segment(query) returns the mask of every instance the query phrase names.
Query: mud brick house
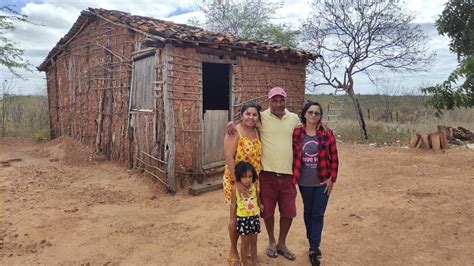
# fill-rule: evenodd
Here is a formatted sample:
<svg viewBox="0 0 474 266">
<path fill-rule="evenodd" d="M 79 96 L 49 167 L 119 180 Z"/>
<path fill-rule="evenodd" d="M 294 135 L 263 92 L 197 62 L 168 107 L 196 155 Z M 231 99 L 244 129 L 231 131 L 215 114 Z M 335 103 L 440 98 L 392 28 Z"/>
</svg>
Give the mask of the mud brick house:
<svg viewBox="0 0 474 266">
<path fill-rule="evenodd" d="M 273 86 L 283 86 L 288 92 L 288 109 L 298 111 L 302 106 L 304 99 L 306 65 L 318 55 L 262 41 L 243 40 L 234 35 L 210 32 L 196 27 L 110 10 L 89 8 L 83 11 L 68 33 L 53 48 L 38 69 L 46 73 L 52 138 L 67 135 L 95 148 L 96 152 L 105 154 L 108 159 L 127 162 L 129 167 L 142 169 L 164 183 L 172 191 L 176 191 L 179 183 L 186 184 L 223 166 L 223 139 L 225 124 L 231 119 L 238 118 L 241 104 L 251 99 L 267 104 L 266 93 Z"/>
</svg>

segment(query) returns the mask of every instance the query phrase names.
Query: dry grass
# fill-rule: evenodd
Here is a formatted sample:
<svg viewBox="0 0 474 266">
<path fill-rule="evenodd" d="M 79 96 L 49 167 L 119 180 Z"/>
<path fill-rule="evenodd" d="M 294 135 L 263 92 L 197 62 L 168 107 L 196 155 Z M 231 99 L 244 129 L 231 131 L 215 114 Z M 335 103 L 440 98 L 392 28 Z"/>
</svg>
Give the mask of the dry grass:
<svg viewBox="0 0 474 266">
<path fill-rule="evenodd" d="M 5 120 L 0 119 L 0 136 L 4 133 L 6 137 L 14 137 L 33 138 L 38 140 L 42 140 L 49 137 L 49 113 L 48 102 L 46 96 L 10 95 L 0 100 L 0 118 L 5 114 Z M 3 127 L 6 131 L 2 131 Z"/>
<path fill-rule="evenodd" d="M 348 96 L 340 96 L 345 98 L 345 104 L 337 128 L 338 139 L 347 142 L 363 142 L 398 145 L 404 145 L 408 144 L 414 132 L 436 132 L 438 125 L 457 127 L 461 126 L 472 131 L 474 130 L 474 108 L 468 109 L 463 108 L 454 110 L 446 111 L 440 117 L 436 117 L 434 109 L 426 107 L 424 104 L 428 98 L 427 96 L 397 96 L 375 95 L 358 95 L 359 99 L 366 121 L 368 136 L 368 140 L 363 139 L 358 121 L 351 101 Z M 325 110 L 333 96 L 329 95 L 306 95 L 306 99 L 314 101 L 320 102 Z"/>
<path fill-rule="evenodd" d="M 358 122 L 355 120 L 341 119 L 338 124 L 336 132 L 338 139 L 347 142 L 365 142 L 382 144 L 383 143 L 394 145 L 407 145 L 415 132 L 429 133 L 437 131 L 437 125 L 443 125 L 457 127 L 461 126 L 470 130 L 473 131 L 474 127 L 474 123 L 459 122 L 451 123 L 442 119 L 432 119 L 422 122 L 411 122 L 400 124 L 400 123 L 377 121 L 367 121 L 368 140 L 363 139 Z"/>
</svg>

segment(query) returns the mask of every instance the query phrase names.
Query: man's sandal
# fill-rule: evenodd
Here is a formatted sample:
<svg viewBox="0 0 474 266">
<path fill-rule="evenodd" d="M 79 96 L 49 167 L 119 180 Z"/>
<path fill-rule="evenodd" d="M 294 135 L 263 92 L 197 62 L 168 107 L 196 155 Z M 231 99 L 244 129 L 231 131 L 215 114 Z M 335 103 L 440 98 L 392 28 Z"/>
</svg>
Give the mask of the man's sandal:
<svg viewBox="0 0 474 266">
<path fill-rule="evenodd" d="M 241 260 L 229 257 L 228 256 L 227 261 L 228 265 L 230 266 L 241 265 Z"/>
<path fill-rule="evenodd" d="M 272 246 L 268 246 L 266 252 L 267 256 L 271 258 L 277 258 L 278 256 L 278 252 L 276 248 L 277 247 Z"/>
</svg>

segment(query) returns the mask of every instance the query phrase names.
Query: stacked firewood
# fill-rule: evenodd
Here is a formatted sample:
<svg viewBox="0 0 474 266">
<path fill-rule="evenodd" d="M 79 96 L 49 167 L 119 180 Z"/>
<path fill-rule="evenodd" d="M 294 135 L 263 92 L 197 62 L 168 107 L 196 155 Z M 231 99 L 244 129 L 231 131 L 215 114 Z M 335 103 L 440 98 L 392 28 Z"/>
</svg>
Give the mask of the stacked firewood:
<svg viewBox="0 0 474 266">
<path fill-rule="evenodd" d="M 462 127 L 455 128 L 451 128 L 449 127 L 446 129 L 450 131 L 453 138 L 463 141 L 467 142 L 471 142 L 474 141 L 474 133 L 473 133 L 469 130 Z"/>
<path fill-rule="evenodd" d="M 455 128 L 438 125 L 438 131 L 433 133 L 420 133 L 416 132 L 410 142 L 410 147 L 415 148 L 431 149 L 436 150 L 444 149 L 448 148 L 448 143 L 459 145 L 463 145 L 467 140 L 467 142 L 474 141 L 474 134 L 470 131 L 462 127 Z"/>
</svg>

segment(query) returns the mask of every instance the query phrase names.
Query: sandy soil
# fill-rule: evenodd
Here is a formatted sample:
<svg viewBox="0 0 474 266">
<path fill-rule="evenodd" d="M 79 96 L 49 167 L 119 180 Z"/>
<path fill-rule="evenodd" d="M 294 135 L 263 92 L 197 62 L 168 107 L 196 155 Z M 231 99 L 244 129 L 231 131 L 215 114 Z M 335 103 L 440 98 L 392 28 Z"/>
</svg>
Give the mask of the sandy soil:
<svg viewBox="0 0 474 266">
<path fill-rule="evenodd" d="M 49 264 L 116 265 L 144 264 L 175 265 L 224 265 L 228 249 L 226 229 L 228 211 L 220 190 L 195 197 L 183 190 L 173 197 L 163 191 L 160 185 L 141 175 L 128 171 L 122 166 L 106 161 L 89 160 L 89 150 L 67 137 L 40 144 L 20 139 L 0 139 L 0 161 L 19 159 L 0 165 L 0 190 L 1 194 L 0 221 L 0 265 Z M 474 151 L 462 147 L 440 152 L 384 147 L 376 148 L 363 145 L 339 144 L 341 163 L 339 178 L 331 197 L 326 216 L 322 247 L 324 265 L 465 265 L 474 263 Z M 291 229 L 288 244 L 299 258 L 293 263 L 282 257 L 271 259 L 265 256 L 267 237 L 264 230 L 259 238 L 259 256 L 262 264 L 279 265 L 309 265 L 303 220 L 301 199 L 298 195 L 298 214 Z"/>
</svg>

